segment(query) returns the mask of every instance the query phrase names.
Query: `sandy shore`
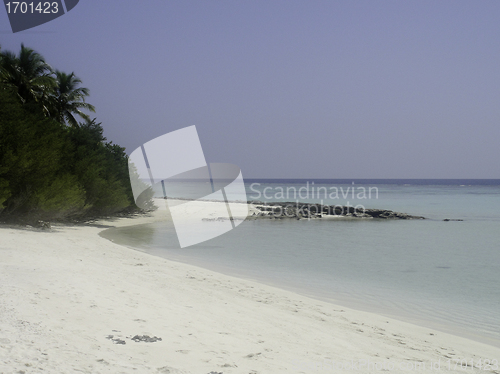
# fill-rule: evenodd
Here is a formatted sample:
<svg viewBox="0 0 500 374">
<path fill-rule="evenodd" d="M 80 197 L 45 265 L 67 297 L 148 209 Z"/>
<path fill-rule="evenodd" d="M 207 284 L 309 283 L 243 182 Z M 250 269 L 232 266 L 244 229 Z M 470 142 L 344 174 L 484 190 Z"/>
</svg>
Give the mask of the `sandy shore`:
<svg viewBox="0 0 500 374">
<path fill-rule="evenodd" d="M 469 365 L 500 358 L 500 349 L 473 341 L 369 313 L 352 310 L 253 282 L 223 275 L 200 268 L 155 257 L 118 245 L 100 237 L 98 233 L 107 227 L 141 224 L 166 219 L 164 211 L 157 211 L 149 217 L 116 220 L 78 226 L 56 226 L 49 232 L 0 228 L 0 373 L 225 373 L 256 373 L 371 372 L 386 370 L 396 372 L 500 372 L 498 365 L 487 368 L 455 367 L 455 359 L 467 361 Z M 145 336 L 162 339 L 153 342 L 137 341 Z"/>
</svg>

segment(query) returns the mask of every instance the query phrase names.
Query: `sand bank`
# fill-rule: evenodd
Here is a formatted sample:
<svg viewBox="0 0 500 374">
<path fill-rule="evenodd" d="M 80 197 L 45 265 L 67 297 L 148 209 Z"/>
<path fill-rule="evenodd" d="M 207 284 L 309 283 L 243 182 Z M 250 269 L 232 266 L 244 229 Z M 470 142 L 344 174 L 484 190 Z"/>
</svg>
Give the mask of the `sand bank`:
<svg viewBox="0 0 500 374">
<path fill-rule="evenodd" d="M 500 368 L 455 368 L 455 360 L 476 364 L 500 358 L 500 349 L 488 345 L 369 313 L 352 310 L 254 282 L 224 275 L 196 267 L 159 258 L 118 245 L 100 237 L 98 233 L 107 227 L 149 223 L 167 219 L 166 211 L 158 211 L 148 217 L 104 221 L 78 226 L 55 226 L 50 232 L 0 228 L 0 373 L 211 373 L 258 373 L 371 372 L 386 370 L 394 372 L 500 372 Z"/>
</svg>

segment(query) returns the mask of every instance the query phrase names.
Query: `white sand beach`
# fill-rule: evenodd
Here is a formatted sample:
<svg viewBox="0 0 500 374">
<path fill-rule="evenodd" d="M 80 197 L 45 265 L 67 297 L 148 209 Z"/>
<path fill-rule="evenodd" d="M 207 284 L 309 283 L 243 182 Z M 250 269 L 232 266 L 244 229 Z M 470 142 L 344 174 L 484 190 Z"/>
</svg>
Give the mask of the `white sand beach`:
<svg viewBox="0 0 500 374">
<path fill-rule="evenodd" d="M 365 312 L 356 311 L 250 281 L 227 276 L 197 267 L 166 260 L 121 246 L 100 237 L 98 233 L 107 227 L 135 225 L 166 219 L 166 211 L 157 211 L 148 217 L 126 218 L 74 226 L 53 226 L 51 232 L 0 227 L 0 373 L 225 373 L 255 373 L 372 372 L 381 371 L 406 372 L 500 372 L 499 365 L 479 368 L 455 367 L 455 359 L 463 365 L 483 365 L 490 360 L 500 360 L 500 348 Z M 143 336 L 162 338 L 153 342 L 137 341 Z"/>
</svg>

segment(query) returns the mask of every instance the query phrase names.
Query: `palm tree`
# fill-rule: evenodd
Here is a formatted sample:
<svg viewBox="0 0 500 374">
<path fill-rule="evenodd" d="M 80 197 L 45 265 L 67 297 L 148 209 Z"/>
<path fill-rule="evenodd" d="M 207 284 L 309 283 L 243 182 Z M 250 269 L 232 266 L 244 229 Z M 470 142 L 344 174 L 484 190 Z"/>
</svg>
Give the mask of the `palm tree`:
<svg viewBox="0 0 500 374">
<path fill-rule="evenodd" d="M 0 84 L 2 88 L 5 83 L 4 81 L 6 80 L 7 76 L 7 74 L 4 68 L 3 69 L 2 60 L 1 45 L 0 48 Z"/>
<path fill-rule="evenodd" d="M 87 121 L 90 121 L 90 117 L 79 109 L 86 109 L 92 112 L 95 112 L 95 107 L 85 102 L 85 97 L 89 95 L 89 89 L 77 86 L 82 83 L 80 79 L 73 74 L 75 73 L 68 74 L 55 70 L 57 84 L 54 93 L 54 103 L 56 119 L 61 123 L 66 123 L 73 127 L 78 127 L 78 123 L 74 116 L 75 114 L 81 117 Z"/>
<path fill-rule="evenodd" d="M 21 49 L 18 56 L 9 51 L 0 52 L 0 79 L 7 89 L 12 90 L 19 98 L 23 104 L 30 103 L 37 103 L 41 104 L 44 112 L 48 115 L 48 99 L 56 84 L 55 80 L 52 76 L 52 68 L 45 61 L 43 57 L 32 49 L 27 48 L 21 43 Z"/>
</svg>

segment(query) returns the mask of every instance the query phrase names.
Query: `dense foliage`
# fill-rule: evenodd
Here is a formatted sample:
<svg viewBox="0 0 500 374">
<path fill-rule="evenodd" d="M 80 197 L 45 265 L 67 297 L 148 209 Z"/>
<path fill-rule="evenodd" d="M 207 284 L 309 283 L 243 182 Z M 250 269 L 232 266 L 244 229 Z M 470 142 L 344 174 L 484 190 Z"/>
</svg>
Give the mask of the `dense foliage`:
<svg viewBox="0 0 500 374">
<path fill-rule="evenodd" d="M 89 90 L 78 86 L 81 82 L 73 73 L 67 74 L 52 69 L 38 53 L 22 45 L 19 56 L 7 51 L 0 51 L 0 220 L 19 219 L 27 221 L 57 219 L 111 214 L 135 207 L 129 180 L 128 161 L 124 148 L 106 141 L 101 125 L 80 110 L 94 111 L 94 107 L 84 101 Z M 78 122 L 75 116 L 81 117 L 84 121 Z M 153 195 L 149 190 L 148 200 Z"/>
</svg>

